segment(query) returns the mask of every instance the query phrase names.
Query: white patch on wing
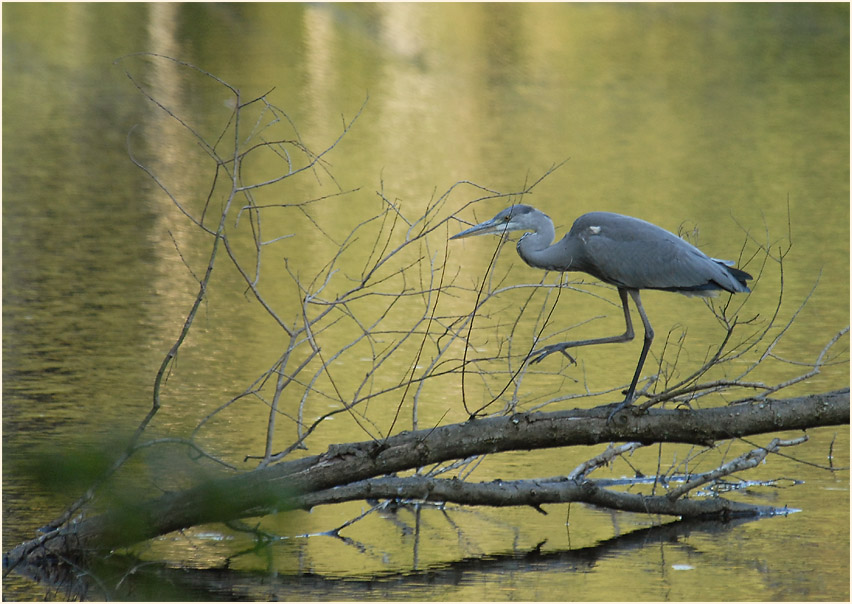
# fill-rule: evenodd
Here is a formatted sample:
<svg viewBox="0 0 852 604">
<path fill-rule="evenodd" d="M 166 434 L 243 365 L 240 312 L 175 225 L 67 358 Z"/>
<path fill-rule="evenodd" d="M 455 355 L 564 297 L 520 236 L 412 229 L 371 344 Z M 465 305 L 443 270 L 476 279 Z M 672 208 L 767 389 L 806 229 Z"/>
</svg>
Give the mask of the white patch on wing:
<svg viewBox="0 0 852 604">
<path fill-rule="evenodd" d="M 590 225 L 589 230 L 592 234 L 599 234 L 601 230 L 601 227 L 599 226 L 591 226 Z"/>
</svg>

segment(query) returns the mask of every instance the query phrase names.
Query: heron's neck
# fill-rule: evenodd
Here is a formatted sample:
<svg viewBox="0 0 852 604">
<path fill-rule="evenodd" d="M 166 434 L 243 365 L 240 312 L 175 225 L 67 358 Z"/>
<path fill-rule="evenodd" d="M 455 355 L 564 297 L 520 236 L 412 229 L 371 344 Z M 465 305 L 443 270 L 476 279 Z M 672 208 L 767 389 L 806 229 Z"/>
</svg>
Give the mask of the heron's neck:
<svg viewBox="0 0 852 604">
<path fill-rule="evenodd" d="M 528 265 L 549 270 L 561 270 L 555 267 L 560 259 L 556 257 L 557 247 L 552 245 L 555 235 L 555 230 L 552 222 L 548 220 L 545 224 L 541 224 L 536 231 L 523 235 L 517 245 L 518 254 Z"/>
</svg>

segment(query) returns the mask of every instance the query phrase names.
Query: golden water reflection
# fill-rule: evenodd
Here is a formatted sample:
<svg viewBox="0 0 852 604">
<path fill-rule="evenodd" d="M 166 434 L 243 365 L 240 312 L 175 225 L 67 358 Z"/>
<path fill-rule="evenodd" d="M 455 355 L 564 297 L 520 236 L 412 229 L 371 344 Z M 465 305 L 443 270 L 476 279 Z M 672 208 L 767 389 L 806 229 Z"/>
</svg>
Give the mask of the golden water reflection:
<svg viewBox="0 0 852 604">
<path fill-rule="evenodd" d="M 771 384 L 805 371 L 782 360 L 811 363 L 834 334 L 848 324 L 848 7 L 843 5 L 399 4 L 4 6 L 4 453 L 4 488 L 22 500 L 29 496 L 26 480 L 10 472 L 17 454 L 50 438 L 59 443 L 81 432 L 99 435 L 136 422 L 148 410 L 154 372 L 177 335 L 208 261 L 210 237 L 189 223 L 162 190 L 130 164 L 128 153 L 147 166 L 194 217 L 209 207 L 205 225 L 214 228 L 227 186 L 221 180 L 208 200 L 214 163 L 194 138 L 128 84 L 124 68 L 210 142 L 226 129 L 233 101 L 227 89 L 166 61 L 126 59 L 109 70 L 116 57 L 140 50 L 176 54 L 240 88 L 244 102 L 265 93 L 296 124 L 296 132 L 284 121 L 264 132 L 322 151 L 367 102 L 356 123 L 321 168 L 253 192 L 263 210 L 261 292 L 288 325 L 299 322 L 304 298 L 288 268 L 306 285 L 323 272 L 353 228 L 392 203 L 412 223 L 461 179 L 501 192 L 521 191 L 555 164 L 568 160 L 523 199 L 553 216 L 560 237 L 584 211 L 607 210 L 634 215 L 692 236 L 711 256 L 737 260 L 757 274 L 762 244 L 777 254 L 790 234 L 793 244 L 784 261 L 784 305 L 771 341 L 820 279 L 818 287 L 757 377 Z M 848 479 L 816 471 L 804 487 L 784 489 L 771 500 L 808 511 L 669 548 L 611 560 L 579 573 L 520 572 L 503 581 L 483 576 L 446 593 L 454 599 L 559 599 L 569 592 L 579 599 L 697 599 L 711 586 L 720 599 L 774 599 L 793 592 L 812 599 L 848 597 Z M 585 547 L 650 521 L 580 508 L 554 506 L 547 517 L 530 510 L 442 514 L 424 510 L 420 547 L 391 519 L 370 517 L 346 533 L 375 549 L 368 555 L 327 537 L 291 546 L 301 557 L 282 555 L 275 564 L 346 576 L 448 563 L 462 557 L 534 547 L 543 536 L 551 549 Z M 282 356 L 289 341 L 222 256 L 208 296 L 164 390 L 164 406 L 152 428 L 159 434 L 187 434 L 208 414 L 239 394 Z M 641 343 L 583 349 L 574 367 L 551 358 L 493 405 L 550 409 L 608 403 L 629 378 Z M 437 378 L 403 398 L 401 388 L 370 401 L 368 428 L 338 414 L 308 443 L 310 455 L 334 443 L 387 433 L 402 401 L 395 431 L 465 419 L 458 373 Z M 383 269 L 385 295 L 403 286 L 388 276 L 422 256 L 442 266 L 449 289 L 438 301 L 436 317 L 459 317 L 471 311 L 498 239 L 446 242 L 463 224 L 452 221 Z M 700 365 L 724 333 L 702 301 L 651 291 L 642 297 L 658 336 L 645 374 L 659 365 L 682 376 Z M 374 358 L 388 349 L 435 298 L 413 296 L 395 305 L 380 343 L 355 347 L 320 372 L 310 397 L 288 396 L 281 408 L 310 422 L 355 396 Z M 476 355 L 522 355 L 556 296 L 552 289 L 513 288 L 489 300 L 477 317 Z M 268 401 L 247 396 L 213 417 L 197 435 L 198 442 L 236 466 L 250 467 L 264 448 Z M 585 282 L 563 292 L 545 336 L 574 338 L 618 333 L 623 325 L 614 290 Z M 479 480 L 562 473 L 596 450 L 492 456 L 470 478 Z M 328 299 L 352 286 L 388 231 L 372 222 L 361 229 L 322 294 Z M 741 317 L 768 321 L 779 295 L 780 270 L 771 260 L 751 296 L 733 298 Z M 362 506 L 350 504 L 294 517 L 263 520 L 282 533 L 323 530 L 352 518 Z M 397 387 L 413 364 L 421 341 L 414 337 L 393 354 L 360 393 Z M 848 384 L 848 340 L 843 340 L 823 371 L 788 393 L 821 392 Z M 544 275 L 523 265 L 507 244 L 490 270 L 506 286 L 538 284 Z M 509 378 L 504 360 L 489 378 L 465 380 L 465 401 L 476 408 L 494 398 Z M 18 541 L 65 502 L 45 495 L 35 510 L 4 524 L 4 538 Z M 240 265 L 255 270 L 252 225 L 246 213 L 227 224 Z M 256 183 L 282 173 L 283 155 L 260 153 L 246 165 L 245 180 Z M 358 337 L 359 323 L 342 316 L 332 329 L 317 336 L 328 353 Z M 436 222 L 486 194 L 467 184 L 449 193 Z M 458 215 L 468 221 L 487 219 L 511 201 L 503 198 L 476 202 Z M 822 465 L 833 430 L 814 430 L 805 458 Z M 257 110 L 245 124 L 242 141 L 259 141 L 273 114 Z M 382 314 L 374 298 L 351 304 L 363 324 Z M 188 553 L 185 540 L 153 545 L 156 554 L 179 559 Z M 195 561 L 213 564 L 227 554 L 202 539 Z M 643 453 L 645 463 L 683 459 L 683 447 Z M 295 425 L 281 418 L 274 433 L 278 449 L 293 441 Z M 768 475 L 803 476 L 803 465 L 773 462 Z M 438 322 L 418 364 L 421 372 L 434 353 Z M 587 391 L 610 391 L 592 400 L 556 400 Z M 405 286 L 420 287 L 434 274 L 423 268 Z M 686 336 L 675 370 L 669 364 L 680 336 Z M 289 204 L 334 194 L 301 210 Z M 614 592 L 612 574 L 617 572 L 629 587 Z M 778 545 L 798 550 L 779 561 Z M 685 558 L 696 571 L 672 571 Z M 844 430 L 834 449 L 849 451 Z M 785 560 L 808 560 L 804 573 Z M 447 357 L 464 354 L 459 340 Z M 403 227 L 390 240 L 405 241 Z"/>
</svg>

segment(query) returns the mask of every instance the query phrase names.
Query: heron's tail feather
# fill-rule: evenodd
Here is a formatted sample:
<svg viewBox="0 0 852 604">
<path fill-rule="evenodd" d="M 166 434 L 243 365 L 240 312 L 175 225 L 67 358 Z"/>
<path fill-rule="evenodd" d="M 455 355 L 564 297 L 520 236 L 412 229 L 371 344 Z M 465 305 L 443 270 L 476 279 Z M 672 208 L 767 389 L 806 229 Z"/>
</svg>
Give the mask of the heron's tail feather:
<svg viewBox="0 0 852 604">
<path fill-rule="evenodd" d="M 746 281 L 753 279 L 750 274 L 733 266 L 729 266 L 727 262 L 713 259 L 716 263 L 724 269 L 723 273 L 716 272 L 716 276 L 701 285 L 697 285 L 685 287 L 663 288 L 659 288 L 670 291 L 675 291 L 689 297 L 716 297 L 721 289 L 731 293 L 748 293 L 752 290 L 747 286 Z"/>
<path fill-rule="evenodd" d="M 734 292 L 746 293 L 751 291 L 745 281 L 753 279 L 752 275 L 740 269 L 730 266 L 726 266 L 728 273 L 732 276 L 739 288 L 735 289 Z"/>
</svg>

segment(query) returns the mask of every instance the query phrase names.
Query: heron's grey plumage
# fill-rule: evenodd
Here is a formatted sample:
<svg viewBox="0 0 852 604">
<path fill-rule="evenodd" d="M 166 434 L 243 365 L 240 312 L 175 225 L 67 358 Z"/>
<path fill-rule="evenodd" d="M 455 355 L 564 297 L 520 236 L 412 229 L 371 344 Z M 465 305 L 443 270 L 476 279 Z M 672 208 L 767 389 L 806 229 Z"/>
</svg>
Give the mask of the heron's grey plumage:
<svg viewBox="0 0 852 604">
<path fill-rule="evenodd" d="M 684 292 L 704 292 L 722 289 L 733 293 L 749 291 L 744 282 L 744 277 L 737 278 L 738 269 L 732 270 L 723 262 L 710 258 L 694 246 L 677 236 L 655 225 L 637 218 L 606 212 L 591 212 L 578 218 L 567 235 L 554 245 L 544 242 L 551 229 L 547 229 L 545 236 L 525 235 L 518 244 L 519 255 L 531 266 L 551 270 L 585 272 L 615 286 L 636 289 L 655 289 Z"/>
<path fill-rule="evenodd" d="M 653 331 L 641 305 L 639 289 L 652 289 L 678 292 L 688 295 L 714 295 L 720 290 L 736 293 L 750 292 L 745 282 L 753 277 L 734 266 L 732 262 L 710 258 L 693 245 L 660 227 L 640 219 L 608 212 L 591 212 L 578 217 L 567 235 L 554 244 L 555 232 L 552 219 L 532 206 L 517 204 L 502 211 L 493 218 L 454 235 L 452 239 L 484 234 L 502 234 L 513 231 L 526 231 L 517 244 L 518 255 L 530 266 L 547 270 L 584 272 L 617 287 L 623 304 L 627 329 L 624 335 L 551 345 L 531 355 L 531 362 L 537 362 L 553 352 L 564 352 L 567 348 L 597 343 L 629 341 L 634 337 L 627 302 L 627 295 L 633 298 L 645 326 L 645 342 L 635 374 L 626 398 L 617 411 L 631 402 L 639 375 L 653 337 Z"/>
</svg>

